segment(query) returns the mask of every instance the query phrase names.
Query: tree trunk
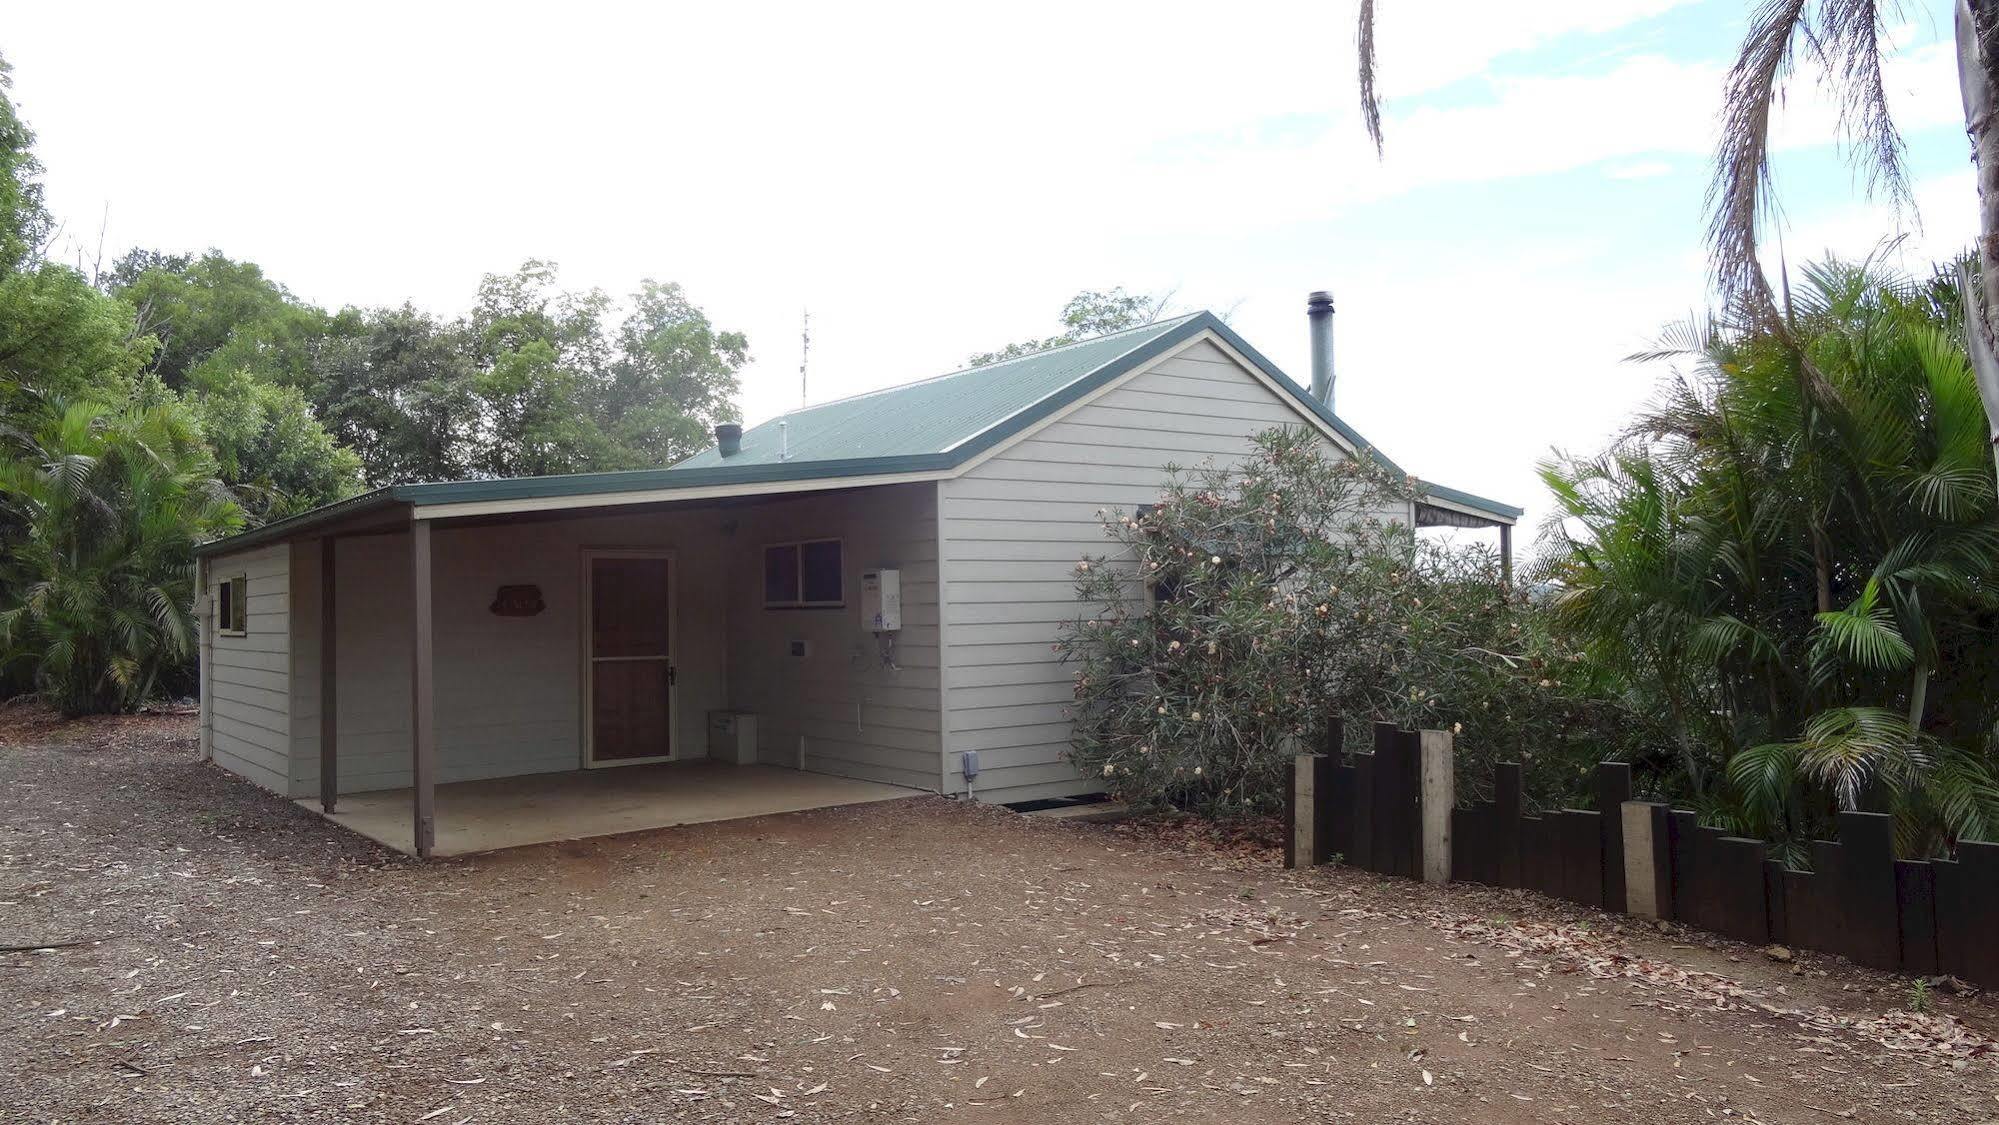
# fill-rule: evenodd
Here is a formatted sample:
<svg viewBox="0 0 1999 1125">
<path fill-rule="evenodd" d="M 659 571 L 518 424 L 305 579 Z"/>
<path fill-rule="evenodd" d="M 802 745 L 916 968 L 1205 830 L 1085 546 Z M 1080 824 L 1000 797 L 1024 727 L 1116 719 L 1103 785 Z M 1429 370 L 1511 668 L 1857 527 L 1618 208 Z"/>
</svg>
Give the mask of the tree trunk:
<svg viewBox="0 0 1999 1125">
<path fill-rule="evenodd" d="M 1988 419 L 1989 436 L 1994 444 L 1995 474 L 1999 476 L 1999 337 L 1995 337 L 1992 319 L 1993 310 L 1999 310 L 1999 119 L 1995 119 L 1995 66 L 1999 66 L 1999 0 L 1958 0 L 1955 25 L 1959 75 L 1967 132 L 1973 146 L 1979 202 L 1980 234 L 1977 244 L 1981 285 L 1974 287 L 1969 276 L 1962 279 L 1968 350 Z"/>
</svg>

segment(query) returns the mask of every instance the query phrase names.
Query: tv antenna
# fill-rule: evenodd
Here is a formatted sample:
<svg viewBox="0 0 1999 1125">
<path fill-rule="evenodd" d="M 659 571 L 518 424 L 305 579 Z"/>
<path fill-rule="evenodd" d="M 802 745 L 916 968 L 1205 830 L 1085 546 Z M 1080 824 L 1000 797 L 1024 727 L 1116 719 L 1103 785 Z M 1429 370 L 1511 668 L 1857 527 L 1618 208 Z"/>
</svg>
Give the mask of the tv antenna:
<svg viewBox="0 0 1999 1125">
<path fill-rule="evenodd" d="M 800 377 L 801 407 L 808 404 L 808 388 L 807 379 L 810 343 L 810 319 L 809 308 L 803 311 L 801 334 L 801 361 L 799 369 Z"/>
</svg>

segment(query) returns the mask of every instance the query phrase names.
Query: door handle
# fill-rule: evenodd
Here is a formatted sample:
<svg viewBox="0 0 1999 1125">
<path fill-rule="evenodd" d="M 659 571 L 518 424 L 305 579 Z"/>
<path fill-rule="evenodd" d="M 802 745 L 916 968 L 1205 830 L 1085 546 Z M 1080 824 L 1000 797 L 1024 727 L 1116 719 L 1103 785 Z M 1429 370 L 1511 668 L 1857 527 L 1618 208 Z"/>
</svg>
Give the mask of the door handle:
<svg viewBox="0 0 1999 1125">
<path fill-rule="evenodd" d="M 667 683 L 669 687 L 677 686 L 677 667 L 671 664 L 667 665 Z"/>
</svg>

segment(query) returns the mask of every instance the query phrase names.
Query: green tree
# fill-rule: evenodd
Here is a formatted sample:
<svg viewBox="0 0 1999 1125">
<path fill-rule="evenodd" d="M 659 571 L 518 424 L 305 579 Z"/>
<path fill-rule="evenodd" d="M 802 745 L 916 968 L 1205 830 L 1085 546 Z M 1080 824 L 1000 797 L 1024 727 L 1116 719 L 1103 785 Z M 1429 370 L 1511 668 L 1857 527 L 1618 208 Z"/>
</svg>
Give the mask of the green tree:
<svg viewBox="0 0 1999 1125">
<path fill-rule="evenodd" d="M 39 176 L 42 168 L 32 152 L 34 134 L 19 118 L 8 92 L 11 87 L 11 66 L 0 55 L 0 274 L 11 273 L 39 254 L 53 226 L 44 205 Z"/>
<path fill-rule="evenodd" d="M 1603 689 L 1590 668 L 1548 632 L 1543 615 L 1501 580 L 1496 555 L 1419 540 L 1407 523 L 1382 517 L 1408 504 L 1410 488 L 1371 460 L 1329 456 L 1316 434 L 1295 428 L 1267 431 L 1242 463 L 1175 472 L 1149 511 L 1104 513 L 1111 553 L 1079 560 L 1075 572 L 1081 615 L 1062 629 L 1057 647 L 1075 670 L 1073 762 L 1134 805 L 1178 807 L 1224 817 L 1281 808 L 1291 751 L 1313 745 L 1336 723 L 1363 738 L 1371 721 L 1458 729 L 1463 792 L 1489 791 L 1493 764 L 1502 757 L 1526 762 L 1536 798 L 1553 803 L 1587 791 L 1588 770 L 1603 758 L 1639 755 L 1656 728 Z"/>
<path fill-rule="evenodd" d="M 1081 340 L 1154 323 L 1163 315 L 1171 299 L 1171 294 L 1153 295 L 1133 295 L 1119 287 L 1107 290 L 1084 290 L 1073 296 L 1060 313 L 1063 331 L 1048 337 L 1017 342 L 992 352 L 974 353 L 966 363 L 972 367 L 984 366 Z"/>
<path fill-rule="evenodd" d="M 329 317 L 321 310 L 299 300 L 280 285 L 268 279 L 257 264 L 233 260 L 214 249 L 198 257 L 135 249 L 116 262 L 107 276 L 107 287 L 132 307 L 140 329 L 156 336 L 161 343 L 149 369 L 177 390 L 189 384 L 200 365 L 211 359 L 225 366 L 250 371 L 265 382 L 298 387 L 306 378 L 313 346 L 330 331 Z"/>
<path fill-rule="evenodd" d="M 247 369 L 205 362 L 183 395 L 217 461 L 220 474 L 255 521 L 264 523 L 354 495 L 362 488 L 362 463 L 356 452 L 340 446 L 321 423 L 300 389 L 264 381 Z"/>
<path fill-rule="evenodd" d="M 121 409 L 94 402 L 52 403 L 34 430 L 19 437 L 0 471 L 0 499 L 23 532 L 10 546 L 4 565 L 6 600 L 0 611 L 0 660 L 26 673 L 31 683 L 67 715 L 133 709 L 193 656 L 196 632 L 192 611 L 192 550 L 196 543 L 241 527 L 241 514 L 220 481 L 193 418 L 157 383 Z"/>
<path fill-rule="evenodd" d="M 714 422 L 736 419 L 737 372 L 749 356 L 742 333 L 718 331 L 678 285 L 645 280 L 615 332 L 607 327 L 614 305 L 600 290 L 562 291 L 554 264 L 532 260 L 512 274 L 487 276 L 466 329 L 473 342 L 481 425 L 471 463 L 484 475 L 502 476 L 663 466 L 701 449 Z"/>
<path fill-rule="evenodd" d="M 740 388 L 738 373 L 749 357 L 745 334 L 717 330 L 678 284 L 645 279 L 631 299 L 630 309 L 618 329 L 616 352 L 596 407 L 609 433 L 635 466 L 668 465 L 705 447 L 715 423 L 741 421 L 736 399 Z"/>
<path fill-rule="evenodd" d="M 473 382 L 477 372 L 463 326 L 446 323 L 408 305 L 356 314 L 352 327 L 330 336 L 315 353 L 308 389 L 319 416 L 339 445 L 357 453 L 369 484 L 459 479 L 474 471 L 480 406 Z"/>
<path fill-rule="evenodd" d="M 128 307 L 103 295 L 72 269 L 52 263 L 25 263 L 21 268 L 0 272 L 0 418 L 33 407 L 32 400 L 46 396 L 121 398 L 132 377 L 147 363 L 156 342 L 139 331 Z"/>
<path fill-rule="evenodd" d="M 1554 610 L 1596 659 L 1671 718 L 1691 782 L 1715 820 L 1790 842 L 1824 833 L 1833 810 L 1866 806 L 1897 811 L 1900 846 L 1910 856 L 1937 853 L 1962 838 L 1992 839 L 1999 830 L 1999 792 L 1987 767 L 1994 720 L 1999 532 L 1982 407 L 1961 337 L 1954 275 L 1919 286 L 1870 266 L 1829 263 L 1805 269 L 1786 328 L 1724 331 L 1697 324 L 1680 329 L 1654 354 L 1689 364 L 1617 445 L 1597 458 L 1561 458 L 1542 467 L 1559 507 L 1542 573 L 1559 588 Z"/>
</svg>

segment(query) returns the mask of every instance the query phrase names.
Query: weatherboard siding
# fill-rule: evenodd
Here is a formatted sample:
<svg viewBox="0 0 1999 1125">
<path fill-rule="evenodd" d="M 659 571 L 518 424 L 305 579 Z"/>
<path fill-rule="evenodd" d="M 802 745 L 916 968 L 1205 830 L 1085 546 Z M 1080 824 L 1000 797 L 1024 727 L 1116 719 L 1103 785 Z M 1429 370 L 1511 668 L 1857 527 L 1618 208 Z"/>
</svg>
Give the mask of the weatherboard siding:
<svg viewBox="0 0 1999 1125">
<path fill-rule="evenodd" d="M 760 714 L 760 761 L 804 768 L 933 790 L 938 787 L 940 745 L 935 486 L 923 483 L 722 506 L 436 529 L 433 534 L 436 713 L 440 782 L 577 769 L 582 765 L 583 556 L 588 548 L 659 548 L 675 552 L 674 657 L 679 679 L 673 699 L 675 756 L 706 756 L 708 713 L 729 708 Z M 336 594 L 340 777 L 343 794 L 410 785 L 410 566 L 407 534 L 382 534 L 338 540 Z M 311 540 L 298 542 L 290 575 L 293 632 L 289 656 L 232 674 L 260 692 L 259 709 L 232 715 L 233 722 L 290 720 L 288 738 L 268 746 L 259 783 L 301 798 L 318 793 L 320 762 L 320 547 Z M 762 546 L 766 543 L 825 537 L 843 539 L 847 606 L 838 609 L 768 610 L 761 605 Z M 883 565 L 901 568 L 905 618 L 893 668 L 883 667 L 876 638 L 859 623 L 860 573 Z M 499 585 L 537 585 L 547 608 L 533 617 L 500 617 L 489 610 Z M 218 655 L 217 699 L 239 688 Z M 789 656 L 793 639 L 808 641 L 808 656 Z M 217 725 L 217 744 L 223 746 L 233 728 Z"/>
<path fill-rule="evenodd" d="M 775 499 L 731 510 L 730 706 L 759 715 L 759 761 L 934 791 L 938 788 L 941 747 L 936 488 L 928 482 Z M 766 544 L 814 538 L 841 538 L 845 605 L 837 608 L 767 609 L 762 606 L 762 551 Z M 861 572 L 879 568 L 900 569 L 904 627 L 896 637 L 892 666 L 884 662 L 879 639 L 863 627 L 859 609 Z M 806 656 L 791 655 L 792 641 L 806 642 Z"/>
<path fill-rule="evenodd" d="M 672 621 L 678 681 L 673 698 L 673 739 L 678 758 L 706 755 L 706 712 L 726 706 L 724 610 L 716 589 L 727 580 L 715 512 L 683 511 L 440 528 L 433 532 L 434 691 L 440 783 L 577 769 L 582 765 L 582 562 L 585 548 L 642 548 L 674 551 L 676 592 Z M 407 533 L 343 538 L 336 547 L 339 777 L 342 793 L 407 787 L 410 783 L 411 664 L 411 574 Z M 319 544 L 300 543 L 295 602 L 300 608 L 291 691 L 293 714 L 291 793 L 312 796 L 319 788 Z M 500 617 L 489 609 L 499 586 L 525 584 L 538 586 L 546 608 L 529 617 Z"/>
<path fill-rule="evenodd" d="M 1251 452 L 1254 435 L 1277 425 L 1304 425 L 1302 414 L 1209 342 L 1199 342 L 1119 382 L 958 478 L 940 483 L 942 565 L 946 581 L 947 791 L 966 791 L 955 752 L 978 749 L 981 771 L 975 786 L 981 799 L 1010 802 L 1093 792 L 1101 786 L 1067 764 L 1073 677 L 1052 649 L 1062 624 L 1078 617 L 1073 570 L 1079 558 L 1112 553 L 1098 514 L 1105 509 L 1126 511 L 1157 501 L 1169 466 L 1235 465 Z"/>
<path fill-rule="evenodd" d="M 288 791 L 288 758 L 291 724 L 287 690 L 289 670 L 290 548 L 280 544 L 212 558 L 209 562 L 202 623 L 210 638 L 207 699 L 211 754 L 216 763 L 265 788 L 281 793 Z M 246 629 L 243 635 L 223 634 L 216 625 L 219 585 L 237 576 L 246 578 Z"/>
</svg>

